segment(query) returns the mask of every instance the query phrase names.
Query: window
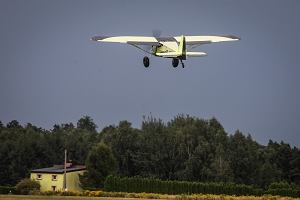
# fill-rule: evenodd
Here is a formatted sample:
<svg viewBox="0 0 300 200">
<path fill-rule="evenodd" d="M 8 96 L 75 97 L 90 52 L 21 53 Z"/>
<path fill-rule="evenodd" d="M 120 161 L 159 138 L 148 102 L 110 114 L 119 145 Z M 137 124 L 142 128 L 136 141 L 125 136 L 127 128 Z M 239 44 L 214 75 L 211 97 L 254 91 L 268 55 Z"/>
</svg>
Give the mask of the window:
<svg viewBox="0 0 300 200">
<path fill-rule="evenodd" d="M 56 181 L 57 179 L 57 175 L 52 175 L 52 181 Z"/>
<path fill-rule="evenodd" d="M 42 174 L 37 174 L 37 180 L 41 180 L 42 178 Z"/>
<path fill-rule="evenodd" d="M 52 187 L 52 191 L 55 191 L 56 190 L 56 186 L 50 186 Z"/>
</svg>

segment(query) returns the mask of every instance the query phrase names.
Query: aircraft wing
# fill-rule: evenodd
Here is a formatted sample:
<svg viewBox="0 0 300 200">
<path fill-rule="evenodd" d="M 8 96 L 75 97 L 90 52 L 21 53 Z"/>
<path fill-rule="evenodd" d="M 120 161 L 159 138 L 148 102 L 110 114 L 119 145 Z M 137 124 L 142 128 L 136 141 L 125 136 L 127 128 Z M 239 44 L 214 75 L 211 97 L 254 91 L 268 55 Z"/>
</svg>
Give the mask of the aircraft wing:
<svg viewBox="0 0 300 200">
<path fill-rule="evenodd" d="M 219 36 L 213 35 L 211 36 L 185 36 L 185 40 L 187 45 L 202 44 L 213 43 L 218 42 L 233 41 L 240 40 L 240 38 L 232 35 L 223 36 Z M 174 38 L 178 41 L 180 40 L 180 36 L 178 36 Z"/>
<path fill-rule="evenodd" d="M 138 45 L 146 45 L 159 44 L 159 42 L 179 42 L 181 36 L 171 37 L 157 37 L 137 36 L 96 36 L 91 38 L 92 41 L 107 42 L 126 43 Z M 217 36 L 211 35 L 213 36 L 185 36 L 185 40 L 187 45 L 202 44 L 212 43 L 216 42 L 233 41 L 239 40 L 241 39 L 237 37 L 232 35 L 224 36 Z"/>
<path fill-rule="evenodd" d="M 91 38 L 91 40 L 101 42 L 105 42 L 124 43 L 132 45 L 140 49 L 149 53 L 148 51 L 144 49 L 139 47 L 140 45 L 153 46 L 157 46 L 164 45 L 173 50 L 174 51 L 176 51 L 178 47 L 181 37 L 182 36 L 170 37 L 158 37 L 138 36 L 96 36 Z M 215 43 L 217 42 L 234 41 L 239 40 L 241 39 L 237 37 L 232 35 L 219 36 L 215 35 L 211 35 L 207 36 L 184 36 L 186 45 L 188 46 L 187 49 L 190 50 L 199 46 L 203 44 Z"/>
<path fill-rule="evenodd" d="M 125 43 L 133 45 L 152 45 L 150 46 L 158 45 L 160 44 L 158 40 L 154 37 L 136 36 L 99 36 L 96 36 L 91 38 L 91 40 L 95 41 L 104 42 L 110 42 L 121 43 Z"/>
<path fill-rule="evenodd" d="M 232 35 L 220 36 L 214 35 L 210 35 L 212 36 L 185 36 L 186 45 L 188 46 L 187 49 L 190 50 L 195 48 L 201 45 L 206 44 L 221 42 L 231 41 L 235 41 L 240 40 L 240 38 Z M 180 40 L 180 36 L 176 36 L 178 37 L 175 37 L 178 42 Z"/>
</svg>

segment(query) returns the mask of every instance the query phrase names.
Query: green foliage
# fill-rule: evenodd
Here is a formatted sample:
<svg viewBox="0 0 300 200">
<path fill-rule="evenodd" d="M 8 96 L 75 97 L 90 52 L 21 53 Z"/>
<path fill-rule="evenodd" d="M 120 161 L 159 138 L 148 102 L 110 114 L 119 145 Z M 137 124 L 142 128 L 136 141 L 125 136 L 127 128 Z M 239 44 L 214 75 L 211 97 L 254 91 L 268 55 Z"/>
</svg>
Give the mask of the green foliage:
<svg viewBox="0 0 300 200">
<path fill-rule="evenodd" d="M 17 120 L 13 120 L 7 124 L 7 128 L 13 129 L 14 128 L 21 128 L 21 126 Z"/>
<path fill-rule="evenodd" d="M 86 116 L 82 117 L 82 118 L 78 120 L 77 124 L 77 128 L 86 130 L 90 132 L 96 132 L 97 125 L 94 123 L 92 118 L 88 116 Z"/>
<path fill-rule="evenodd" d="M 15 194 L 16 192 L 16 188 L 15 187 L 7 186 L 0 186 L 0 194 Z"/>
<path fill-rule="evenodd" d="M 127 192 L 147 192 L 151 193 L 172 194 L 197 194 L 201 193 L 206 194 L 210 194 L 247 195 L 263 195 L 263 190 L 248 185 L 228 183 L 203 183 L 197 182 L 175 181 L 163 181 L 159 179 L 132 177 L 131 178 L 125 177 L 122 178 L 114 176 L 108 176 L 105 182 L 104 188 L 106 191 Z"/>
<path fill-rule="evenodd" d="M 271 184 L 270 183 L 269 189 L 287 189 L 292 187 L 289 183 L 285 182 L 275 182 Z"/>
<path fill-rule="evenodd" d="M 267 191 L 268 194 L 284 196 L 299 197 L 300 197 L 300 187 L 296 185 L 287 183 L 288 182 L 275 182 L 271 184 L 270 185 Z"/>
<path fill-rule="evenodd" d="M 91 147 L 97 142 L 96 137 L 96 133 L 91 133 L 84 129 L 76 129 L 70 122 L 69 124 L 55 125 L 52 131 L 48 131 L 29 124 L 23 127 L 18 122 L 15 121 L 11 122 L 5 127 L 0 128 L 0 139 L 1 143 L 0 148 L 0 185 L 15 185 L 17 181 L 29 176 L 32 169 L 52 166 L 54 164 L 62 164 L 64 160 L 64 149 L 67 148 L 69 159 L 71 159 L 73 163 L 82 164 L 85 162 L 88 153 Z"/>
<path fill-rule="evenodd" d="M 28 123 L 23 126 L 15 119 L 7 124 L 0 123 L 0 185 L 15 185 L 17 181 L 29 176 L 31 169 L 41 168 L 64 163 L 63 153 L 64 149 L 68 149 L 68 159 L 77 164 L 82 164 L 86 162 L 91 149 L 101 142 L 107 145 L 116 161 L 115 173 L 120 176 L 152 178 L 168 181 L 211 182 L 227 184 L 231 183 L 253 185 L 264 190 L 282 190 L 282 188 L 268 188 L 274 182 L 284 181 L 292 185 L 300 185 L 300 150 L 283 142 L 278 143 L 271 141 L 266 145 L 260 145 L 249 136 L 237 130 L 233 135 L 227 133 L 219 121 L 215 118 L 206 120 L 186 115 L 178 115 L 168 122 L 152 117 L 144 117 L 141 128 L 133 128 L 129 121 L 121 121 L 116 125 L 110 125 L 102 129 L 98 134 L 96 128 L 97 126 L 89 116 L 81 117 L 75 126 L 71 123 L 55 124 L 52 130 L 45 130 Z M 91 174 L 99 174 L 103 177 L 95 180 L 87 173 L 80 178 L 83 185 L 92 188 L 101 186 L 106 175 L 113 172 L 102 174 L 100 167 L 100 171 L 91 169 Z M 95 156 L 95 162 L 102 159 Z M 153 188 L 157 187 L 155 182 Z M 294 186 L 291 190 L 296 190 Z"/>
<path fill-rule="evenodd" d="M 52 196 L 83 196 L 85 195 L 81 192 L 77 191 L 43 191 L 45 192 L 40 192 L 39 195 Z"/>
<path fill-rule="evenodd" d="M 32 192 L 35 192 L 40 190 L 40 183 L 34 180 L 30 179 L 24 179 L 20 181 L 16 186 L 16 192 L 19 194 L 28 194 Z"/>
<path fill-rule="evenodd" d="M 103 184 L 107 176 L 114 173 L 115 171 L 116 165 L 116 161 L 112 153 L 110 148 L 108 146 L 101 142 L 91 149 L 91 150 L 88 155 L 86 162 L 87 171 L 81 178 L 80 176 L 82 186 L 85 187 L 94 187 L 99 188 L 103 187 Z"/>
<path fill-rule="evenodd" d="M 121 121 L 117 127 L 111 126 L 104 128 L 100 135 L 99 139 L 110 146 L 117 161 L 118 161 L 117 166 L 117 171 L 119 174 L 123 174 L 127 176 L 134 176 L 139 170 L 141 164 L 138 152 L 140 152 L 140 148 L 142 148 L 142 144 L 141 135 L 139 131 L 131 127 L 131 123 L 127 121 Z"/>
</svg>

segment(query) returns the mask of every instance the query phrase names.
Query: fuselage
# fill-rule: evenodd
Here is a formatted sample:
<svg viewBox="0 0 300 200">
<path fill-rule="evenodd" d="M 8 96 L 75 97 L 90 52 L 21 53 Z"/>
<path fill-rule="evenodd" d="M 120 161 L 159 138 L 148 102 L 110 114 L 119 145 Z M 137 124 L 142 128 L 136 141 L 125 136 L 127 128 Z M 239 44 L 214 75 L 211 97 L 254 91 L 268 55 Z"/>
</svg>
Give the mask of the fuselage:
<svg viewBox="0 0 300 200">
<path fill-rule="evenodd" d="M 153 55 L 160 57 L 173 58 L 177 58 L 181 60 L 186 60 L 186 48 L 185 37 L 182 35 L 179 42 L 174 43 L 174 42 L 163 41 L 159 43 L 161 44 L 157 46 L 152 46 L 152 49 Z"/>
</svg>

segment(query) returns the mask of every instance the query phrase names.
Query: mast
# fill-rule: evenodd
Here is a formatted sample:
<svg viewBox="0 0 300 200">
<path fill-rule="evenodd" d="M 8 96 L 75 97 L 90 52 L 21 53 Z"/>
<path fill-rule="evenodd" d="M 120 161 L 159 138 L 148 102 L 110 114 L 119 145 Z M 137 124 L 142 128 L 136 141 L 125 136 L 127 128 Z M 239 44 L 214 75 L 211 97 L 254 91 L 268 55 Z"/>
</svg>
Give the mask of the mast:
<svg viewBox="0 0 300 200">
<path fill-rule="evenodd" d="M 63 190 L 66 191 L 67 191 L 67 185 L 66 181 L 67 183 L 66 178 L 66 171 L 67 157 L 67 149 L 65 149 L 64 154 L 65 152 L 64 161 L 64 173 L 63 186 Z"/>
</svg>

